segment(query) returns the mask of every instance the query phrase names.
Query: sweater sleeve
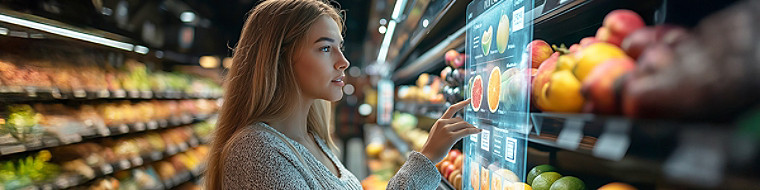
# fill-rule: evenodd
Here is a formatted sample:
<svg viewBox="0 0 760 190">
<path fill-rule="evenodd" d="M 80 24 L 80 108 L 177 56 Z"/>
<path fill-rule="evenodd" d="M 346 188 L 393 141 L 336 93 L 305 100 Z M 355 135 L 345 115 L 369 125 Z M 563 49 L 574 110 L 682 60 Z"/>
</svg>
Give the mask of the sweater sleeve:
<svg viewBox="0 0 760 190">
<path fill-rule="evenodd" d="M 285 157 L 282 153 L 271 147 L 262 146 L 266 143 L 252 143 L 245 140 L 241 139 L 242 143 L 237 143 L 232 147 L 225 160 L 223 189 L 309 189 L 307 182 L 293 163 Z"/>
<path fill-rule="evenodd" d="M 441 175 L 436 168 L 434 163 L 433 163 L 426 157 L 419 152 L 413 151 L 410 155 L 406 162 L 400 169 L 397 174 L 390 179 L 387 189 L 392 190 L 425 190 L 436 189 L 441 179 Z"/>
</svg>

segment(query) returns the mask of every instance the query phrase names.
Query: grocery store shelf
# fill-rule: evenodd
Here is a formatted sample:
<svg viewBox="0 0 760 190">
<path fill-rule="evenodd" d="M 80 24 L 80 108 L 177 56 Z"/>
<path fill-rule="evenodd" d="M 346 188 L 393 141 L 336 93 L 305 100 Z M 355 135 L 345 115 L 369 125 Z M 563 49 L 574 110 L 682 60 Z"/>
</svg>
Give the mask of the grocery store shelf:
<svg viewBox="0 0 760 190">
<path fill-rule="evenodd" d="M 79 133 L 75 133 L 57 137 L 51 136 L 44 136 L 39 140 L 24 143 L 9 145 L 0 145 L 0 158 L 16 154 L 44 149 L 50 148 L 97 139 L 105 137 L 112 137 L 127 134 L 132 134 L 136 133 L 180 126 L 204 121 L 215 116 L 214 114 L 206 114 L 190 115 L 186 114 L 181 116 L 174 116 L 166 119 L 152 120 L 148 122 L 141 122 L 126 124 L 113 125 L 102 127 L 92 127 L 92 130 Z M 199 142 L 193 143 L 198 144 Z"/>
<path fill-rule="evenodd" d="M 448 180 L 442 178 L 441 181 L 436 189 L 437 190 L 456 190 L 456 189 L 452 184 L 448 182 Z"/>
<path fill-rule="evenodd" d="M 420 56 L 414 60 L 407 64 L 403 64 L 405 66 L 395 71 L 392 76 L 392 80 L 400 84 L 405 84 L 406 82 L 411 81 L 422 73 L 431 71 L 437 67 L 444 68 L 444 56 L 445 52 L 451 49 L 463 49 L 465 42 L 465 34 L 467 26 L 461 28 Z"/>
<path fill-rule="evenodd" d="M 408 155 L 411 151 L 410 145 L 402 139 L 400 137 L 391 127 L 381 127 L 386 139 L 392 143 L 402 154 L 403 155 Z"/>
<path fill-rule="evenodd" d="M 84 176 L 72 173 L 65 173 L 61 174 L 49 183 L 39 184 L 33 185 L 25 188 L 34 189 L 66 189 L 80 186 L 88 184 L 102 178 L 120 171 L 128 170 L 142 166 L 148 163 L 159 161 L 178 154 L 183 153 L 191 148 L 198 147 L 200 144 L 197 137 L 193 136 L 187 141 L 175 146 L 168 146 L 164 152 L 153 152 L 149 154 L 129 159 L 121 160 L 115 163 L 107 164 L 97 167 L 92 168 L 95 172 L 95 177 L 89 179 Z M 169 189 L 190 180 L 194 177 L 199 177 L 204 170 L 202 163 L 201 166 L 190 171 L 185 171 L 176 175 L 170 179 L 162 182 L 162 187 L 156 187 L 156 189 Z"/>
<path fill-rule="evenodd" d="M 730 189 L 760 185 L 760 176 L 755 172 L 760 165 L 752 160 L 757 160 L 760 149 L 760 139 L 749 130 L 727 124 L 693 123 L 685 123 L 677 121 L 666 121 L 633 119 L 617 116 L 604 116 L 587 114 L 532 113 L 531 116 L 535 131 L 529 135 L 529 146 L 549 153 L 549 163 L 579 175 L 596 176 L 606 176 L 613 180 L 667 187 L 686 188 L 715 188 L 719 186 Z"/>
<path fill-rule="evenodd" d="M 89 91 L 80 89 L 71 91 L 62 91 L 56 88 L 22 87 L 14 87 L 0 86 L 0 101 L 10 102 L 31 101 L 45 101 L 68 100 L 94 100 L 117 99 L 144 99 L 148 100 L 153 99 L 217 99 L 221 97 L 221 94 L 211 93 L 188 93 L 176 91 L 138 91 L 116 90 L 111 90 Z"/>
</svg>

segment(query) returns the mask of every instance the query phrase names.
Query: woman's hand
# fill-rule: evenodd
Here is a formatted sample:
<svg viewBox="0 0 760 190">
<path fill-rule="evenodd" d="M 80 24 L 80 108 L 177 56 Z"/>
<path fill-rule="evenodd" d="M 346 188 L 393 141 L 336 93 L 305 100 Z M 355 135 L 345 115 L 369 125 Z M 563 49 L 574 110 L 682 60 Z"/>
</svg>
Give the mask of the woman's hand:
<svg viewBox="0 0 760 190">
<path fill-rule="evenodd" d="M 450 106 L 440 119 L 438 119 L 432 127 L 428 138 L 420 153 L 424 155 L 434 163 L 440 162 L 448 153 L 455 143 L 465 136 L 481 132 L 481 130 L 466 122 L 461 117 L 452 118 L 455 113 L 467 106 L 470 102 L 469 99 Z"/>
</svg>

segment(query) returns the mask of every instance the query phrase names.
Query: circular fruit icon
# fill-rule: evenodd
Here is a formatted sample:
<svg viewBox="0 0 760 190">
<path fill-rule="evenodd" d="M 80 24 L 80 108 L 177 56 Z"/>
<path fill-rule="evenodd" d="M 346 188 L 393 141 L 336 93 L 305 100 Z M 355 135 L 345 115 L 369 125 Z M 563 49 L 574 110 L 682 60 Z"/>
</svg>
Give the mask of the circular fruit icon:
<svg viewBox="0 0 760 190">
<path fill-rule="evenodd" d="M 471 167 L 470 176 L 471 176 L 470 183 L 471 185 L 474 190 L 479 190 L 479 172 L 478 170 L 479 166 L 474 162 L 470 163 Z"/>
<path fill-rule="evenodd" d="M 489 26 L 488 30 L 484 31 L 484 32 L 481 38 L 481 45 L 483 49 L 484 56 L 487 56 L 489 53 L 490 48 L 492 40 L 492 36 L 493 32 L 492 26 Z"/>
<path fill-rule="evenodd" d="M 498 66 L 495 66 L 492 70 L 490 74 L 488 88 L 488 101 L 489 109 L 493 114 L 498 109 L 501 89 L 501 72 Z"/>
<path fill-rule="evenodd" d="M 499 53 L 503 53 L 506 49 L 509 37 L 509 26 L 510 22 L 506 14 L 503 14 L 500 19 L 498 24 L 496 37 L 497 43 L 497 48 L 499 52 Z"/>
<path fill-rule="evenodd" d="M 483 87 L 482 80 L 480 76 L 481 75 L 477 75 L 472 82 L 471 87 L 471 93 L 472 97 L 471 105 L 473 109 L 473 111 L 478 112 L 482 102 L 483 91 Z"/>
</svg>

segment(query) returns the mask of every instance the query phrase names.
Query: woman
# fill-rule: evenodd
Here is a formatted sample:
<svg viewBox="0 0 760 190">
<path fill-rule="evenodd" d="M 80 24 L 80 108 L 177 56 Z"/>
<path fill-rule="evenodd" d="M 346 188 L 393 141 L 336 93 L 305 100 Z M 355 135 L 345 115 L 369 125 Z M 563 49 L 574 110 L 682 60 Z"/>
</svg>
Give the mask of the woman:
<svg viewBox="0 0 760 190">
<path fill-rule="evenodd" d="M 359 180 L 344 168 L 328 147 L 334 147 L 328 128 L 328 101 L 338 101 L 342 96 L 343 72 L 349 65 L 341 50 L 343 22 L 337 10 L 324 2 L 316 0 L 273 0 L 263 2 L 253 9 L 246 22 L 234 52 L 233 63 L 225 82 L 225 102 L 222 108 L 212 144 L 205 184 L 208 189 L 362 189 Z M 443 158 L 456 141 L 467 135 L 481 131 L 459 118 L 451 118 L 454 113 L 467 105 L 470 101 L 464 101 L 452 106 L 432 128 L 428 141 L 420 152 L 413 152 L 397 175 L 393 177 L 388 185 L 390 189 L 433 189 L 441 179 L 434 165 Z"/>
</svg>

